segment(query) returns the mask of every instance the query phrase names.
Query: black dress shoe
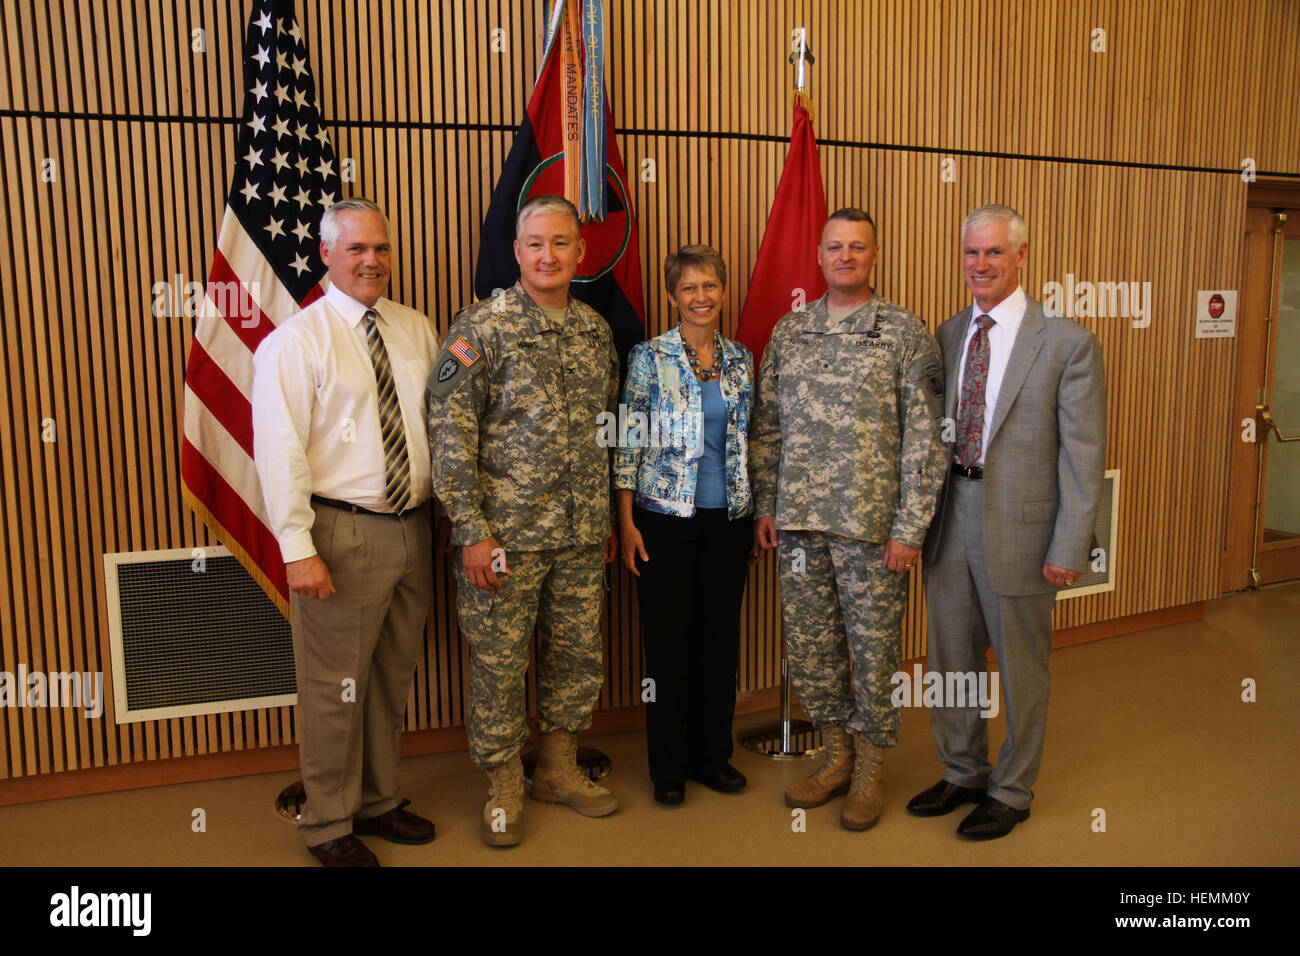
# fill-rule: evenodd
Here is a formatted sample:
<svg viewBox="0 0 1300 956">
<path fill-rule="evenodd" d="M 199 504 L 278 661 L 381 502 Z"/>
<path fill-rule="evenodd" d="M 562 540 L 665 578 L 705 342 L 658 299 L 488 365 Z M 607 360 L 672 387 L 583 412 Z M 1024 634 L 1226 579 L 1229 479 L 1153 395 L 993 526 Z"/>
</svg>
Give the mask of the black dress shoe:
<svg viewBox="0 0 1300 956">
<path fill-rule="evenodd" d="M 681 805 L 684 801 L 684 783 L 665 783 L 655 782 L 654 787 L 654 800 L 661 804 L 671 806 Z"/>
<path fill-rule="evenodd" d="M 309 850 L 325 867 L 376 867 L 381 866 L 374 854 L 354 835 L 348 834 L 342 837 L 314 846 L 309 846 Z"/>
<path fill-rule="evenodd" d="M 399 805 L 382 814 L 372 818 L 353 818 L 353 830 L 355 834 L 380 836 L 391 842 L 410 845 L 423 845 L 435 840 L 435 827 L 432 821 L 404 809 L 411 801 L 404 798 Z"/>
<path fill-rule="evenodd" d="M 1017 822 L 1027 819 L 1030 814 L 1029 808 L 1015 809 L 994 798 L 986 796 L 979 804 L 962 822 L 957 829 L 958 834 L 969 838 L 982 840 L 999 838 L 1011 832 Z"/>
<path fill-rule="evenodd" d="M 964 803 L 978 803 L 986 796 L 986 788 L 969 788 L 953 784 L 943 779 L 939 783 L 914 797 L 907 805 L 907 810 L 915 815 L 926 817 L 945 815 Z"/>
<path fill-rule="evenodd" d="M 689 779 L 702 784 L 717 792 L 728 793 L 735 793 L 747 787 L 747 780 L 741 772 L 729 764 L 724 764 L 718 769 L 707 772 L 695 772 L 690 775 Z"/>
</svg>

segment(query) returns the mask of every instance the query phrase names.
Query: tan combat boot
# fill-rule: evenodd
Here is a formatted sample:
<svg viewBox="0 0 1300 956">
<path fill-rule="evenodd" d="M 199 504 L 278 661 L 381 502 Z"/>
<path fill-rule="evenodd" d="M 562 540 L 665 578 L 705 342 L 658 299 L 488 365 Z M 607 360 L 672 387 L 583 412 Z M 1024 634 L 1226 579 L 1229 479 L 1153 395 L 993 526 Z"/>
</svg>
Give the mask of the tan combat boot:
<svg viewBox="0 0 1300 956">
<path fill-rule="evenodd" d="M 488 846 L 515 846 L 521 842 L 523 833 L 523 773 L 521 759 L 517 755 L 486 772 L 490 782 L 489 796 L 484 808 L 481 823 L 481 837 Z"/>
<path fill-rule="evenodd" d="M 788 806 L 798 808 L 814 808 L 822 805 L 833 796 L 841 795 L 848 792 L 853 766 L 853 754 L 850 737 L 842 724 L 829 724 L 821 727 L 822 738 L 825 744 L 825 755 L 822 765 L 810 775 L 794 782 L 786 789 L 785 799 Z"/>
<path fill-rule="evenodd" d="M 614 813 L 618 808 L 618 800 L 610 791 L 593 783 L 577 766 L 577 734 L 562 730 L 555 730 L 543 734 L 541 751 L 533 776 L 531 796 L 539 802 L 564 804 L 586 816 L 601 817 Z"/>
<path fill-rule="evenodd" d="M 883 751 L 864 734 L 854 734 L 855 757 L 850 790 L 842 809 L 841 826 L 850 830 L 865 830 L 874 826 L 881 814 L 883 803 Z"/>
</svg>

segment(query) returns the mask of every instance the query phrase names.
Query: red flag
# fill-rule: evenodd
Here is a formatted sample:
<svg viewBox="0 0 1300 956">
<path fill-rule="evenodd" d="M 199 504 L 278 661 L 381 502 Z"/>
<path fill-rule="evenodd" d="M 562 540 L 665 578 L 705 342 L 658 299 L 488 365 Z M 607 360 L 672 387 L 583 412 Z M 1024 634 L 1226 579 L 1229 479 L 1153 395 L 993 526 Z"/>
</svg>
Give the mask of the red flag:
<svg viewBox="0 0 1300 956">
<path fill-rule="evenodd" d="M 483 225 L 474 291 L 479 300 L 489 298 L 495 289 L 511 287 L 520 275 L 513 251 L 516 213 L 531 198 L 545 194 L 565 195 L 581 207 L 601 198 L 594 192 L 604 180 L 603 213 L 584 218 L 580 233 L 586 244 L 586 255 L 572 284 L 571 294 L 596 309 L 610 325 L 620 358 L 625 362 L 631 347 L 645 338 L 642 281 L 636 224 L 625 170 L 615 138 L 613 118 L 604 87 L 599 55 L 601 30 L 593 29 L 585 36 L 566 28 L 565 16 L 578 16 L 578 0 L 567 0 L 548 12 L 547 40 L 537 83 L 496 187 Z M 585 162 L 571 161 L 569 146 L 581 143 Z M 567 190 L 579 188 L 571 183 L 586 182 L 585 198 Z M 597 2 L 583 16 L 599 17 L 601 8 Z M 592 127 L 604 123 L 603 143 Z M 579 110 L 585 94 L 588 106 Z"/>
<path fill-rule="evenodd" d="M 323 294 L 319 283 L 326 270 L 318 255 L 318 228 L 321 212 L 339 198 L 339 175 L 329 137 L 322 125 L 302 34 L 294 19 L 292 0 L 258 0 L 247 25 L 243 55 L 245 97 L 231 186 L 186 371 L 182 478 L 184 499 L 288 617 L 288 589 L 279 545 L 266 523 L 264 502 L 253 462 L 251 396 L 254 350 L 278 323 Z"/>
<path fill-rule="evenodd" d="M 816 249 L 828 214 L 812 122 L 802 95 L 796 95 L 790 149 L 776 193 L 741 315 L 736 340 L 750 349 L 758 366 L 773 328 L 783 315 L 821 297 L 828 289 L 816 258 Z"/>
</svg>

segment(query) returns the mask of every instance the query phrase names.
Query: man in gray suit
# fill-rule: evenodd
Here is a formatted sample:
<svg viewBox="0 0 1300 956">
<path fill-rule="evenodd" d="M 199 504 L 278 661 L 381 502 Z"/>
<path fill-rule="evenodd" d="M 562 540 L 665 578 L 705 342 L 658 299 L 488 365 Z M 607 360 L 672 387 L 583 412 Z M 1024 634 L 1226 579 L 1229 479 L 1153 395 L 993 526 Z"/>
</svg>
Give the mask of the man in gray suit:
<svg viewBox="0 0 1300 956">
<path fill-rule="evenodd" d="M 988 731 L 977 700 L 931 709 L 932 734 L 945 770 L 942 780 L 907 804 L 910 812 L 923 816 L 945 815 L 964 803 L 979 803 L 958 827 L 958 833 L 977 840 L 1002 837 L 1027 816 L 1041 759 L 1048 700 L 1052 610 L 1057 589 L 1075 583 L 1090 559 L 1095 514 L 1103 483 L 1106 417 L 1104 371 L 1099 343 L 1092 333 L 1068 319 L 1049 315 L 1019 287 L 1028 247 L 1025 221 L 1008 206 L 990 205 L 969 213 L 962 227 L 963 268 L 974 301 L 937 330 L 946 370 L 946 414 L 955 425 L 950 476 L 924 548 L 924 576 L 928 613 L 928 667 L 940 673 L 982 673 L 991 642 L 999 664 L 1008 731 L 995 769 L 988 762 Z"/>
</svg>

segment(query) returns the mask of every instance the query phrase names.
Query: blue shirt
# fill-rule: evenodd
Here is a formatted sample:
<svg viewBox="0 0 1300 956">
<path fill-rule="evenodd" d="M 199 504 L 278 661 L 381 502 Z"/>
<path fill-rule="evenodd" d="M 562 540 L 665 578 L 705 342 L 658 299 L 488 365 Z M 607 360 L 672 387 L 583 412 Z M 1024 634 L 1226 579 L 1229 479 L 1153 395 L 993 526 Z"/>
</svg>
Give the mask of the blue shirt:
<svg viewBox="0 0 1300 956">
<path fill-rule="evenodd" d="M 703 389 L 692 373 L 677 327 L 632 349 L 619 419 L 627 418 L 626 435 L 611 436 L 618 443 L 614 455 L 614 488 L 633 491 L 636 505 L 659 513 L 691 518 L 696 509 L 696 483 L 704 445 Z M 748 436 L 754 379 L 752 354 L 744 346 L 724 337 L 720 391 L 726 413 L 725 496 L 730 521 L 752 513 L 754 505 L 748 478 Z"/>
<path fill-rule="evenodd" d="M 718 380 L 699 383 L 702 391 L 703 433 L 703 448 L 699 461 L 694 505 L 698 508 L 723 508 L 727 507 L 726 492 L 725 454 L 727 423 L 727 415 Z"/>
</svg>

